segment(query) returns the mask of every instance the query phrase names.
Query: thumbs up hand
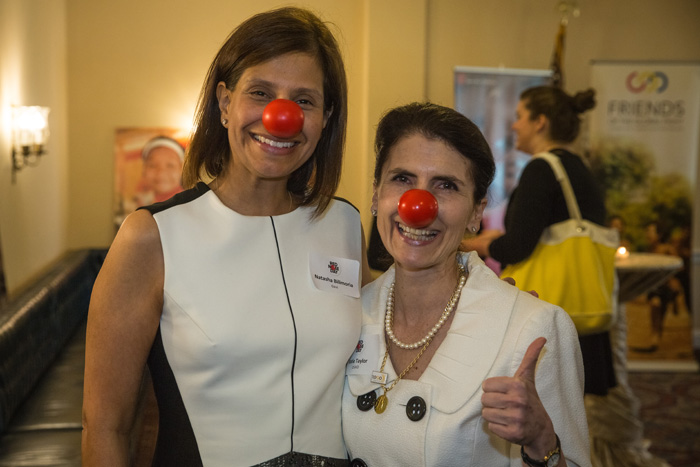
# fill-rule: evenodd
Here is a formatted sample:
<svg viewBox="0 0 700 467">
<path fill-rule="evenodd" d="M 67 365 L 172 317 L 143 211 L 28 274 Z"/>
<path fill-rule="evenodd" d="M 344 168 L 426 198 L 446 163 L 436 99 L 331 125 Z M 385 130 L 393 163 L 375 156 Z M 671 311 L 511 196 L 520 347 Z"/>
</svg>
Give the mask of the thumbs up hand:
<svg viewBox="0 0 700 467">
<path fill-rule="evenodd" d="M 518 369 L 512 377 L 494 377 L 486 379 L 482 385 L 483 392 L 482 399 L 482 416 L 488 423 L 489 429 L 498 436 L 512 443 L 526 446 L 532 458 L 543 458 L 556 443 L 556 439 L 552 422 L 538 395 L 535 385 L 535 371 L 537 362 L 542 349 L 546 342 L 544 336 L 533 341 L 528 348 Z"/>
</svg>

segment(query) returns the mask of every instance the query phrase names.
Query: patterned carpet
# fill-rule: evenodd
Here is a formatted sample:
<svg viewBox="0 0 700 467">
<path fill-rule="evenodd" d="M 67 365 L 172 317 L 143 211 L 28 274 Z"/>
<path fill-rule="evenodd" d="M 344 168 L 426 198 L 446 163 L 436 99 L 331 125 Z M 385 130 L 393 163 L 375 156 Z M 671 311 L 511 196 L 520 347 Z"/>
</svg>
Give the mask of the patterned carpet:
<svg viewBox="0 0 700 467">
<path fill-rule="evenodd" d="M 644 426 L 645 437 L 650 443 L 649 451 L 654 455 L 666 461 L 673 467 L 700 467 L 700 373 L 634 372 L 629 372 L 627 378 L 636 397 L 640 399 L 641 408 L 640 413 Z M 152 392 L 146 390 L 145 403 L 140 407 L 141 423 L 137 425 L 132 463 L 133 467 L 148 467 L 152 456 L 157 428 L 157 410 Z"/>
<path fill-rule="evenodd" d="M 651 442 L 649 452 L 665 460 L 673 467 L 700 467 L 700 373 L 630 372 L 628 376 L 630 386 L 641 403 L 641 417 L 644 423 L 645 438 Z"/>
</svg>

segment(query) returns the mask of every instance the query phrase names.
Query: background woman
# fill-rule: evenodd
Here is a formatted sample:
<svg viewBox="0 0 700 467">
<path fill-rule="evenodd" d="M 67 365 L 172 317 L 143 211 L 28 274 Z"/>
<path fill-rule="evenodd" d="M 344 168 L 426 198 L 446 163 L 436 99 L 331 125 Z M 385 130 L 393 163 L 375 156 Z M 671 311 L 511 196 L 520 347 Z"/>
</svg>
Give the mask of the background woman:
<svg viewBox="0 0 700 467">
<path fill-rule="evenodd" d="M 516 110 L 517 119 L 512 127 L 517 137 L 516 148 L 530 155 L 548 151 L 559 158 L 569 178 L 583 218 L 604 226 L 606 219 L 603 191 L 582 159 L 571 150 L 579 132 L 581 114 L 595 106 L 594 91 L 589 90 L 570 96 L 559 88 L 544 86 L 527 89 L 522 94 Z M 483 257 L 490 256 L 505 266 L 524 260 L 533 252 L 544 229 L 551 225 L 568 219 L 569 215 L 563 193 L 550 167 L 545 161 L 535 158 L 524 168 L 517 187 L 511 195 L 505 217 L 505 233 L 494 230 L 485 231 L 477 237 L 463 241 L 463 248 L 476 250 Z M 617 383 L 613 362 L 613 354 L 610 332 L 579 336 L 584 364 L 586 404 L 592 449 L 593 465 L 606 465 L 608 453 L 618 455 L 620 459 L 633 456 L 638 447 L 628 450 L 626 444 L 628 428 L 620 428 L 618 416 L 603 402 L 608 393 Z M 623 434 L 619 440 L 611 439 L 610 432 Z"/>
<path fill-rule="evenodd" d="M 457 111 L 431 104 L 413 104 L 388 111 L 378 126 L 375 148 L 377 153 L 373 202 L 379 234 L 395 263 L 387 272 L 363 289 L 363 326 L 359 345 L 348 363 L 343 403 L 343 433 L 355 466 L 428 465 L 518 466 L 525 462 L 549 460 L 547 466 L 590 465 L 583 400 L 583 372 L 575 327 L 564 310 L 537 299 L 499 279 L 474 252 L 457 254 L 464 231 L 477 231 L 486 203 L 485 197 L 496 168 L 489 147 L 476 126 Z M 438 200 L 438 216 L 426 226 L 411 228 L 399 213 L 397 205 L 405 192 L 414 189 L 429 191 Z"/>
<path fill-rule="evenodd" d="M 365 271 L 359 212 L 348 203 L 332 198 L 339 182 L 347 112 L 345 71 L 337 44 L 327 26 L 306 9 L 286 8 L 256 15 L 237 27 L 219 51 L 210 68 L 200 97 L 196 126 L 184 169 L 184 184 L 190 188 L 171 199 L 130 215 L 119 231 L 95 285 L 89 313 L 85 376 L 83 454 L 84 465 L 127 465 L 128 436 L 144 367 L 148 361 L 159 406 L 160 422 L 154 465 L 220 466 L 281 465 L 347 465 L 339 418 L 344 365 L 356 344 L 360 328 L 359 288 Z M 277 98 L 293 101 L 303 110 L 303 127 L 285 137 L 268 130 L 262 119 L 266 105 Z M 332 288 L 322 279 L 335 273 L 344 285 Z"/>
<path fill-rule="evenodd" d="M 516 120 L 512 127 L 516 135 L 516 149 L 529 154 L 551 152 L 559 158 L 570 180 L 583 218 L 600 225 L 605 225 L 606 219 L 603 191 L 582 159 L 572 151 L 572 145 L 578 136 L 580 127 L 580 114 L 594 107 L 594 90 L 581 91 L 572 97 L 557 87 L 543 86 L 528 89 L 522 93 L 516 111 Z M 464 240 L 463 249 L 475 250 L 483 257 L 490 257 L 500 262 L 503 267 L 525 260 L 534 250 L 544 229 L 551 225 L 568 219 L 569 215 L 563 193 L 547 161 L 533 158 L 523 170 L 518 185 L 511 195 L 504 220 L 505 233 L 497 230 L 488 230 L 473 238 Z M 604 395 L 616 385 L 609 332 L 580 336 L 580 341 L 584 363 L 586 394 Z"/>
</svg>

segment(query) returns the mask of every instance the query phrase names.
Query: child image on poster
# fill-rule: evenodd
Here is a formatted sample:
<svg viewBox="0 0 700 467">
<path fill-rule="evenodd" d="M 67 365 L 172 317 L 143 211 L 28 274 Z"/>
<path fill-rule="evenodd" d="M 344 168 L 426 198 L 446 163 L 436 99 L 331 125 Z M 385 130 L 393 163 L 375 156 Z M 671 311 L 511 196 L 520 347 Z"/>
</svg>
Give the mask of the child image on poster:
<svg viewBox="0 0 700 467">
<path fill-rule="evenodd" d="M 142 150 L 143 170 L 136 201 L 137 206 L 142 206 L 164 201 L 183 190 L 181 183 L 181 177 L 184 160 L 184 149 L 175 139 L 164 136 L 158 136 L 149 141 Z"/>
<path fill-rule="evenodd" d="M 140 207 L 167 200 L 183 190 L 181 180 L 185 154 L 189 141 L 189 130 L 181 128 L 159 127 L 149 128 L 120 128 L 115 131 L 115 167 L 113 216 L 115 229 L 118 230 L 126 216 Z"/>
</svg>

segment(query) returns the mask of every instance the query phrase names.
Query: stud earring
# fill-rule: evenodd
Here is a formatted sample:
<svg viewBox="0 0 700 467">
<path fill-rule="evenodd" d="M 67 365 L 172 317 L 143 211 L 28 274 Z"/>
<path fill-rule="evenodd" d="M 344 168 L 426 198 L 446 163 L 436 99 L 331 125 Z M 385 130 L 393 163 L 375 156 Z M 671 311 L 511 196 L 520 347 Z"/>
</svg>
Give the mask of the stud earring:
<svg viewBox="0 0 700 467">
<path fill-rule="evenodd" d="M 472 225 L 471 230 L 474 234 L 475 233 L 477 232 L 477 228 L 473 226 Z"/>
<path fill-rule="evenodd" d="M 228 124 L 228 120 L 225 118 L 222 119 L 222 124 L 224 127 Z"/>
<path fill-rule="evenodd" d="M 371 213 L 373 217 L 376 217 L 377 215 L 377 210 L 375 209 L 371 209 Z"/>
</svg>

